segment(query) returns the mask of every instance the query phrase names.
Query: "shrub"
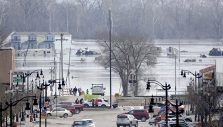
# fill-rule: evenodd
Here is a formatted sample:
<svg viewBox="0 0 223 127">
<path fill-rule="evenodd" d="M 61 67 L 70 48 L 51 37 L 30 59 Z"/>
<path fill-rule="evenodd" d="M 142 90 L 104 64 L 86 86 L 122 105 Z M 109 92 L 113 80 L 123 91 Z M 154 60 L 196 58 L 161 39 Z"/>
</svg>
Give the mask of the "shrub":
<svg viewBox="0 0 223 127">
<path fill-rule="evenodd" d="M 119 93 L 115 93 L 114 97 L 115 96 L 116 97 L 120 97 L 120 94 Z"/>
</svg>

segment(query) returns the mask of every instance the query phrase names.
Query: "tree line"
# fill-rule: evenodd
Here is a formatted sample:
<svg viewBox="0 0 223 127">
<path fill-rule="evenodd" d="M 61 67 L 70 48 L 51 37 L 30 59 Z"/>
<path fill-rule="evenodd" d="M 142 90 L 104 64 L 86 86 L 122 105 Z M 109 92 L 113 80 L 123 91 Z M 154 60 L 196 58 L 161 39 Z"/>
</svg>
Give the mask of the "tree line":
<svg viewBox="0 0 223 127">
<path fill-rule="evenodd" d="M 223 25 L 222 21 L 223 15 L 223 0 L 124 0 L 59 0 L 57 1 L 53 0 L 0 0 L 0 30 L 1 36 L 12 31 L 35 31 L 40 32 L 44 31 L 53 32 L 70 32 L 73 36 L 73 38 L 88 39 L 98 39 L 98 35 L 108 31 L 108 9 L 112 9 L 113 34 L 125 33 L 126 32 L 139 33 L 149 38 L 156 38 L 161 39 L 178 38 L 201 39 L 210 38 L 221 39 L 223 32 Z"/>
</svg>

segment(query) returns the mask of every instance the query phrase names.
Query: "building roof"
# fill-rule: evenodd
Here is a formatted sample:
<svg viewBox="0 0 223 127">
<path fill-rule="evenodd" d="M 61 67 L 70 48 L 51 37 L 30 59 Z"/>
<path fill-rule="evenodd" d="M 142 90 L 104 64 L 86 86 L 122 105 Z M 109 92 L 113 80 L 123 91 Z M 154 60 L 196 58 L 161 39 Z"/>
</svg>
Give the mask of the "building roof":
<svg viewBox="0 0 223 127">
<path fill-rule="evenodd" d="M 62 33 L 64 34 L 62 35 L 71 35 L 71 34 L 67 32 L 11 32 L 14 33 L 18 33 L 20 35 L 28 35 L 34 33 L 32 34 L 41 35 L 48 35 L 46 34 L 60 35 Z"/>
</svg>

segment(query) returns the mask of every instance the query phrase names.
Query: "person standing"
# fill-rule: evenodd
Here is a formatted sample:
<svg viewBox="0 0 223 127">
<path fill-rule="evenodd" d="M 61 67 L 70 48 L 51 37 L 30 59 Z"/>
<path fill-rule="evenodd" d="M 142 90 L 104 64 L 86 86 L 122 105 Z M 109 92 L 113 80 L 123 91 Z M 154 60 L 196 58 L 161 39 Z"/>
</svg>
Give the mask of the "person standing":
<svg viewBox="0 0 223 127">
<path fill-rule="evenodd" d="M 76 97 L 77 90 L 76 85 L 73 90 L 74 97 L 75 95 Z"/>
<path fill-rule="evenodd" d="M 83 98 L 80 99 L 80 104 L 83 104 Z"/>
<path fill-rule="evenodd" d="M 95 106 L 98 107 L 98 99 L 96 99 L 95 102 Z"/>
<path fill-rule="evenodd" d="M 79 100 L 78 97 L 75 101 L 75 104 L 79 104 Z"/>
<path fill-rule="evenodd" d="M 94 107 L 95 103 L 94 99 L 92 99 L 92 107 Z"/>
<path fill-rule="evenodd" d="M 72 94 L 73 89 L 71 88 L 69 90 L 71 96 Z"/>
<path fill-rule="evenodd" d="M 89 94 L 89 90 L 87 88 L 86 93 L 87 94 Z"/>
<path fill-rule="evenodd" d="M 78 93 L 80 97 L 81 95 L 81 90 L 82 92 L 81 88 L 78 88 Z"/>
</svg>

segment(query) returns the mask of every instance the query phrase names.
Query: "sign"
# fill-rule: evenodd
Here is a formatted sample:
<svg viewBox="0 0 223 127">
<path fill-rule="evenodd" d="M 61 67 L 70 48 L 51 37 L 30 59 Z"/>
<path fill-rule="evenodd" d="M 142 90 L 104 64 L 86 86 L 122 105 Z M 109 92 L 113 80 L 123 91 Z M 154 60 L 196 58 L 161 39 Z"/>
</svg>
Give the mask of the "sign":
<svg viewBox="0 0 223 127">
<path fill-rule="evenodd" d="M 23 85 L 23 77 L 22 79 L 23 72 L 11 72 L 11 84 L 12 86 Z"/>
</svg>

